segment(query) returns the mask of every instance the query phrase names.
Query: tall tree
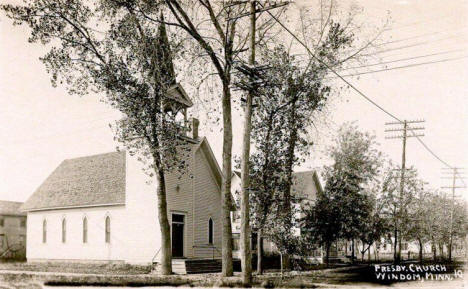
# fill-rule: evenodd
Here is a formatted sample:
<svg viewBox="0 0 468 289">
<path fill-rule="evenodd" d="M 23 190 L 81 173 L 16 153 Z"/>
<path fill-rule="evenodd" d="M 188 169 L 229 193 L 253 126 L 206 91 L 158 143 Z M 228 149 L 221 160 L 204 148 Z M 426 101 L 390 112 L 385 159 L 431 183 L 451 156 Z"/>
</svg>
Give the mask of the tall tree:
<svg viewBox="0 0 468 289">
<path fill-rule="evenodd" d="M 317 199 L 312 206 L 304 210 L 305 216 L 302 221 L 304 239 L 310 244 L 315 244 L 325 247 L 325 265 L 329 265 L 330 250 L 331 246 L 340 236 L 343 225 L 341 218 L 341 209 L 338 202 L 335 201 L 337 195 L 335 190 L 326 190 L 317 195 Z M 331 178 L 328 182 L 332 182 Z M 330 187 L 333 184 L 329 184 Z"/>
<path fill-rule="evenodd" d="M 341 237 L 352 241 L 353 245 L 352 252 L 352 257 L 354 261 L 354 241 L 361 233 L 360 228 L 366 221 L 371 213 L 372 206 L 369 206 L 369 198 L 365 191 L 365 186 L 375 178 L 379 174 L 379 170 L 382 163 L 382 153 L 376 149 L 375 136 L 368 133 L 359 131 L 356 125 L 348 123 L 340 127 L 334 146 L 330 147 L 329 151 L 329 155 L 333 161 L 333 164 L 324 168 L 324 176 L 326 181 L 325 190 L 334 196 L 333 202 L 337 203 L 340 209 Z"/>
<path fill-rule="evenodd" d="M 269 216 L 275 214 L 276 228 L 285 227 L 283 231 L 290 232 L 292 227 L 291 192 L 293 167 L 301 163 L 310 148 L 311 143 L 307 141 L 307 133 L 314 119 L 314 115 L 325 105 L 331 88 L 324 84 L 324 78 L 327 74 L 326 68 L 309 59 L 305 66 L 300 58 L 291 54 L 281 44 L 272 49 L 261 47 L 260 62 L 269 68 L 259 76 L 265 84 L 257 90 L 257 98 L 253 121 L 252 138 L 255 142 L 255 153 L 251 156 L 252 168 L 252 196 L 254 215 L 258 241 L 260 242 L 263 234 L 262 229 Z M 346 46 L 350 39 L 344 39 L 340 37 L 341 30 L 332 25 L 325 41 L 319 49 L 323 57 L 329 60 L 339 54 L 342 46 Z M 287 234 L 278 234 L 273 229 L 265 233 L 275 238 L 285 237 L 284 243 L 291 239 Z M 258 272 L 262 271 L 261 263 L 262 259 L 261 245 L 257 257 Z M 272 205 L 276 206 L 273 210 Z"/>
<path fill-rule="evenodd" d="M 223 163 L 222 208 L 223 212 L 222 271 L 224 276 L 233 276 L 232 259 L 232 232 L 230 216 L 230 204 L 232 165 L 232 123 L 231 100 L 232 96 L 231 89 L 233 76 L 234 60 L 240 57 L 246 50 L 246 46 L 249 35 L 242 28 L 242 19 L 249 10 L 248 1 L 219 1 L 203 0 L 193 1 L 171 0 L 163 0 L 176 22 L 171 24 L 180 28 L 192 38 L 198 45 L 210 62 L 221 83 L 222 91 L 221 99 L 223 122 L 223 151 L 222 155 Z M 255 42 L 263 42 L 267 37 L 266 33 L 272 26 L 272 19 L 266 19 L 256 27 L 260 34 Z"/>
<path fill-rule="evenodd" d="M 381 201 L 383 205 L 383 213 L 389 224 L 393 233 L 392 239 L 394 258 L 394 262 L 400 262 L 399 248 L 401 244 L 400 240 L 404 240 L 405 238 L 409 238 L 411 229 L 412 219 L 412 215 L 411 210 L 417 200 L 416 196 L 419 195 L 421 187 L 421 182 L 418 178 L 417 171 L 413 168 L 408 168 L 405 177 L 405 187 L 400 195 L 400 179 L 398 178 L 396 173 L 400 168 L 396 166 L 390 165 L 385 169 L 384 178 L 382 185 Z"/>
<path fill-rule="evenodd" d="M 160 11 L 157 5 L 136 6 L 136 2 L 104 0 L 94 4 L 76 0 L 64 1 L 30 0 L 24 6 L 2 5 L 1 7 L 16 25 L 26 24 L 31 30 L 29 42 L 40 43 L 46 46 L 49 50 L 41 59 L 50 75 L 53 86 L 64 84 L 70 93 L 82 95 L 92 92 L 104 94 L 108 104 L 122 112 L 123 116 L 114 126 L 116 137 L 128 149 L 129 153 L 139 155 L 139 159 L 146 164 L 145 169 L 146 173 L 157 180 L 158 216 L 161 232 L 161 254 L 162 274 L 172 274 L 171 259 L 170 231 L 167 215 L 165 175 L 173 170 L 185 168 L 183 153 L 185 144 L 180 136 L 184 134 L 183 124 L 176 116 L 178 111 L 184 108 L 184 104 L 176 103 L 168 97 L 168 90 L 176 82 L 172 60 L 172 54 L 164 25 L 158 24 L 165 22 L 158 15 Z M 147 13 L 151 13 L 158 21 L 156 25 L 146 17 Z"/>
<path fill-rule="evenodd" d="M 370 262 L 370 249 L 373 244 L 380 241 L 384 237 L 388 230 L 388 222 L 383 213 L 383 205 L 379 198 L 379 193 L 380 185 L 377 180 L 367 191 L 367 195 L 365 204 L 366 204 L 365 210 L 368 212 L 366 220 L 365 218 L 360 226 L 359 238 L 362 244 L 362 248 L 361 252 L 363 261 L 364 255 L 368 251 Z"/>
</svg>

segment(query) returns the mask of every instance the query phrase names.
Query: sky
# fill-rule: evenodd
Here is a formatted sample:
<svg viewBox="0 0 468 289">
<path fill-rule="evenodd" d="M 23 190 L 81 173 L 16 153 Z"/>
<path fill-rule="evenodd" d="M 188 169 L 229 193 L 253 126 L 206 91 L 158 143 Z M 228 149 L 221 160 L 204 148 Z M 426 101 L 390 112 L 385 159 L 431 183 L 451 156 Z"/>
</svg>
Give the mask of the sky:
<svg viewBox="0 0 468 289">
<path fill-rule="evenodd" d="M 388 68 L 405 66 L 409 67 L 371 73 L 347 78 L 353 85 L 378 104 L 401 119 L 424 119 L 425 135 L 422 139 L 432 151 L 451 166 L 467 167 L 468 127 L 468 13 L 468 1 L 460 0 L 443 1 L 437 0 L 360 0 L 352 2 L 364 8 L 362 15 L 370 25 L 378 25 L 390 14 L 392 23 L 382 36 L 386 42 L 396 41 L 383 46 L 382 50 L 391 50 L 378 54 L 383 62 L 399 60 L 388 64 Z M 43 46 L 27 43 L 28 31 L 26 27 L 13 27 L 11 21 L 0 13 L 0 200 L 25 201 L 45 179 L 64 159 L 113 151 L 117 145 L 107 124 L 118 118 L 119 114 L 100 101 L 98 95 L 89 95 L 81 97 L 68 95 L 63 87 L 52 88 L 50 79 L 39 59 L 46 51 Z M 381 150 L 396 163 L 400 164 L 402 147 L 401 140 L 385 140 L 385 123 L 393 120 L 350 88 L 342 93 L 340 100 L 329 105 L 329 124 L 318 129 L 319 136 L 314 147 L 312 157 L 297 170 L 319 168 L 327 161 L 323 156 L 327 146 L 333 143 L 332 138 L 339 126 L 345 122 L 355 121 L 361 129 L 375 133 Z M 441 168 L 445 166 L 430 154 L 415 138 L 409 138 L 407 145 L 407 166 L 415 166 L 432 189 L 450 184 L 441 178 Z M 220 130 L 211 130 L 202 125 L 200 134 L 207 136 L 218 160 L 221 161 L 222 137 Z M 234 154 L 240 154 L 242 139 L 242 117 L 234 117 Z M 372 66 L 358 71 L 380 70 L 382 66 Z M 304 0 L 297 0 L 295 5 L 310 5 Z M 466 198 L 466 189 L 456 191 Z M 348 5 L 351 1 L 339 1 L 342 6 Z M 437 63 L 418 65 L 422 63 L 433 61 Z"/>
</svg>

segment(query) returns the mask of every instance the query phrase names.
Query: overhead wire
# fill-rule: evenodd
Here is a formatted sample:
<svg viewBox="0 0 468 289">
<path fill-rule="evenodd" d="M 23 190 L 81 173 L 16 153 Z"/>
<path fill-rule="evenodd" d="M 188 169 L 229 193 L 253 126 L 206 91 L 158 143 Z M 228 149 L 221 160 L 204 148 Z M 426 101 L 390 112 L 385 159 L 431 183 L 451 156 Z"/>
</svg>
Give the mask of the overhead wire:
<svg viewBox="0 0 468 289">
<path fill-rule="evenodd" d="M 285 30 L 300 44 L 306 49 L 310 56 L 311 56 L 333 73 L 336 77 L 340 79 L 361 96 L 380 110 L 395 120 L 403 124 L 405 123 L 395 115 L 391 113 L 374 101 L 369 97 L 337 72 L 329 65 L 321 59 L 314 54 L 292 31 L 287 27 L 275 16 L 267 10 L 266 12 Z M 449 164 L 440 157 L 431 149 L 428 146 L 424 141 L 412 131 L 410 131 L 413 135 L 419 142 L 429 153 L 446 166 L 453 169 L 454 167 Z"/>
</svg>

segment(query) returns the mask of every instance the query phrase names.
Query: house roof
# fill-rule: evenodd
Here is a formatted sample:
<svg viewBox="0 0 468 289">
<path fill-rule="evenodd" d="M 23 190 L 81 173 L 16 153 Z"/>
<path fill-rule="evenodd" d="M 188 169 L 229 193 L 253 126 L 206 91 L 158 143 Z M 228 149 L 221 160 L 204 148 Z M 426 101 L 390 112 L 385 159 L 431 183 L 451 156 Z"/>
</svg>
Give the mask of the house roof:
<svg viewBox="0 0 468 289">
<path fill-rule="evenodd" d="M 21 208 L 24 211 L 43 210 L 48 209 L 89 206 L 125 204 L 125 188 L 126 182 L 125 178 L 126 168 L 126 163 L 125 152 L 112 152 L 103 154 L 64 160 L 38 188 L 29 199 L 25 202 Z"/>
<path fill-rule="evenodd" d="M 0 215 L 10 215 L 19 216 L 23 216 L 27 215 L 23 212 L 21 212 L 20 207 L 23 203 L 22 202 L 4 201 L 0 201 Z"/>
<path fill-rule="evenodd" d="M 312 170 L 311 171 L 295 172 L 293 174 L 293 184 L 291 189 L 291 193 L 294 197 L 311 200 L 315 200 L 317 196 L 317 193 L 323 191 L 317 175 L 316 171 Z"/>
<path fill-rule="evenodd" d="M 315 200 L 318 193 L 323 191 L 322 187 L 319 180 L 317 173 L 313 170 L 309 171 L 293 172 L 293 183 L 291 189 L 291 195 L 296 198 L 302 199 Z M 233 171 L 232 177 L 236 176 L 241 178 L 241 175 L 239 171 Z M 239 197 L 235 195 L 231 197 L 237 200 Z"/>
</svg>

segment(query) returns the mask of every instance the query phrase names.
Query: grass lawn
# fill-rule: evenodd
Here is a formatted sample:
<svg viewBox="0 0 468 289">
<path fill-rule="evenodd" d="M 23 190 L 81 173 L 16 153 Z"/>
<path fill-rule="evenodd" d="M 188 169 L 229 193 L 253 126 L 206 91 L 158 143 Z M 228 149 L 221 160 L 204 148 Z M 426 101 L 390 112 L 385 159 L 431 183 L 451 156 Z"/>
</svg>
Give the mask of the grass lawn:
<svg viewBox="0 0 468 289">
<path fill-rule="evenodd" d="M 88 264 L 80 263 L 51 262 L 39 263 L 13 262 L 0 262 L 0 270 L 34 271 L 35 272 L 51 272 L 72 273 L 95 274 L 124 274 L 129 275 L 146 274 L 151 272 L 151 266 L 140 266 L 125 264 L 110 264 L 106 263 L 100 264 L 86 263 Z"/>
<path fill-rule="evenodd" d="M 122 264 L 92 264 L 38 263 L 34 264 L 22 263 L 0 263 L 0 269 L 42 272 L 57 272 L 53 273 L 4 272 L 0 274 L 0 289 L 7 288 L 41 288 L 32 286 L 18 287 L 2 287 L 2 281 L 11 284 L 22 282 L 26 284 L 39 284 L 66 286 L 103 286 L 93 288 L 102 288 L 106 286 L 126 286 L 130 287 L 153 286 L 178 286 L 201 287 L 241 287 L 241 275 L 236 272 L 235 276 L 227 278 L 221 278 L 221 274 L 217 273 L 205 274 L 181 275 L 162 276 L 154 274 L 147 274 L 150 268 L 142 266 L 134 266 Z M 360 264 L 352 266 L 343 266 L 329 269 L 317 268 L 307 271 L 295 271 L 287 272 L 282 275 L 277 271 L 270 271 L 260 276 L 254 275 L 254 287 L 281 288 L 311 288 L 335 286 L 343 286 L 351 288 L 358 286 L 362 287 L 375 286 L 409 287 L 417 288 L 423 285 L 435 284 L 436 288 L 440 285 L 458 288 L 463 279 L 454 280 L 454 282 L 429 280 L 425 282 L 416 281 L 406 282 L 376 280 L 375 267 L 364 264 Z M 463 269 L 464 263 L 456 263 L 449 266 L 449 273 L 458 267 Z M 101 274 L 95 275 L 66 274 L 68 273 Z"/>
</svg>

